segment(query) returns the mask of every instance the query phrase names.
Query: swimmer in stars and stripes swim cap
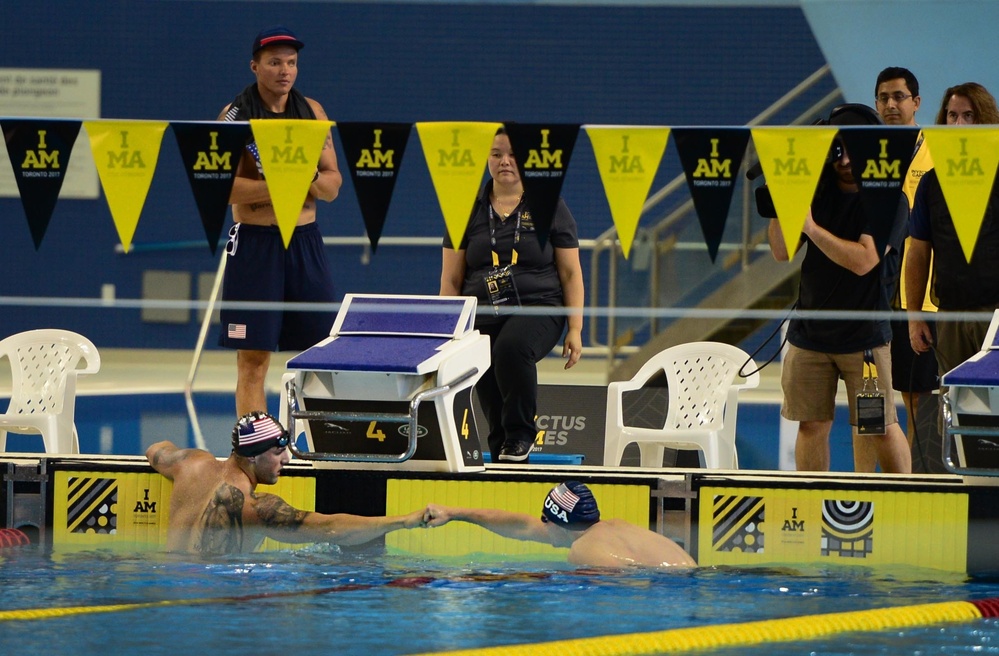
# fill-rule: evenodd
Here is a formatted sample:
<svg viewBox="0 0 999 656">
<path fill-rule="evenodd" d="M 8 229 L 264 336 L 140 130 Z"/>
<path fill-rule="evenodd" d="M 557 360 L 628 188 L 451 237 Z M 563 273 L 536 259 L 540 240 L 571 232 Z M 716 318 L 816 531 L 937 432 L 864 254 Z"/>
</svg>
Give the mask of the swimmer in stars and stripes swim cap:
<svg viewBox="0 0 999 656">
<path fill-rule="evenodd" d="M 600 513 L 594 496 L 585 484 L 575 481 L 568 481 L 553 488 L 545 498 L 541 520 L 546 523 L 550 522 L 558 526 L 572 530 L 583 531 L 598 522 L 600 518 Z"/>
<path fill-rule="evenodd" d="M 261 454 L 276 446 L 285 447 L 289 444 L 289 434 L 280 423 L 280 422 L 271 415 L 263 412 L 255 411 L 240 417 L 233 429 L 232 436 L 232 442 L 233 450 L 240 456 L 251 457 Z"/>
</svg>

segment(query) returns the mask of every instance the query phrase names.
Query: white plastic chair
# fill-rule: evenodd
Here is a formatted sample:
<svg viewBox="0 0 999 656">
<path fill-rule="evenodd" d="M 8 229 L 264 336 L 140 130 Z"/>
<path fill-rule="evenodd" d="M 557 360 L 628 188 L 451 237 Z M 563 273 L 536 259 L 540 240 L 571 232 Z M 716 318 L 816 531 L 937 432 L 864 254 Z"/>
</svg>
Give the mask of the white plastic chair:
<svg viewBox="0 0 999 656">
<path fill-rule="evenodd" d="M 98 373 L 101 363 L 98 351 L 90 340 L 74 332 L 58 329 L 38 329 L 15 334 L 0 341 L 0 358 L 9 358 L 12 374 L 11 400 L 6 412 L 0 415 L 0 452 L 6 451 L 7 432 L 41 434 L 46 454 L 79 454 L 79 444 L 75 421 L 76 382 L 78 375 Z M 84 367 L 77 368 L 82 360 Z"/>
<path fill-rule="evenodd" d="M 628 381 L 610 383 L 608 387 L 605 439 L 604 465 L 619 466 L 626 446 L 632 442 L 638 443 L 641 454 L 641 467 L 662 467 L 665 447 L 680 449 L 699 449 L 702 465 L 710 469 L 738 469 L 738 460 L 735 442 L 738 396 L 740 389 L 756 388 L 759 384 L 759 374 L 755 363 L 749 355 L 735 346 L 716 342 L 692 342 L 665 349 L 654 356 Z M 623 394 L 643 387 L 660 372 L 665 372 L 668 389 L 668 406 L 663 428 L 647 428 L 624 425 Z M 753 373 L 745 378 L 740 377 L 740 370 Z"/>
</svg>

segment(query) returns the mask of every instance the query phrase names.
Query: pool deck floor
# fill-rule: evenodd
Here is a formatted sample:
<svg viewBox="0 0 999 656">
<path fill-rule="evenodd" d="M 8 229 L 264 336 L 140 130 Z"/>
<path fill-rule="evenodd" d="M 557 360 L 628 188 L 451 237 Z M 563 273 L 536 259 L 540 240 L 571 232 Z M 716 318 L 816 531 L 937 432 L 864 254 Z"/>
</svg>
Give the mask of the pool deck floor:
<svg viewBox="0 0 999 656">
<path fill-rule="evenodd" d="M 143 349 L 113 349 L 100 349 L 101 371 L 94 375 L 82 376 L 78 379 L 78 394 L 82 396 L 94 395 L 184 393 L 193 365 L 193 350 Z M 584 357 L 570 370 L 564 370 L 564 359 L 550 356 L 538 364 L 539 383 L 543 385 L 586 385 L 605 386 L 607 382 L 608 362 L 604 357 Z M 192 389 L 197 392 L 234 392 L 236 383 L 236 357 L 234 351 L 211 350 L 203 352 L 195 370 Z M 781 403 L 780 363 L 773 363 L 761 371 L 761 382 L 758 388 L 744 391 L 740 396 L 740 402 Z M 283 364 L 297 353 L 274 353 L 265 388 L 270 393 L 279 393 L 281 389 L 281 378 L 285 371 Z M 4 362 L 0 367 L 0 398 L 9 398 L 12 379 L 9 367 Z"/>
</svg>

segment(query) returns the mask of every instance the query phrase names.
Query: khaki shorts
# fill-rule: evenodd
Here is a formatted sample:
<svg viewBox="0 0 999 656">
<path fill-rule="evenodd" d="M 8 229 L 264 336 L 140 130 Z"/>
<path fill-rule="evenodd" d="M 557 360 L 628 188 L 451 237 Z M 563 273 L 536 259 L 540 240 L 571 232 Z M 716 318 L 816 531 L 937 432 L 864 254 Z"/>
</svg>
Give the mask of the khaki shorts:
<svg viewBox="0 0 999 656">
<path fill-rule="evenodd" d="M 784 418 L 794 421 L 833 421 L 835 412 L 835 402 L 839 379 L 844 379 L 846 386 L 851 425 L 857 426 L 856 395 L 863 390 L 864 365 L 863 352 L 840 354 L 829 354 L 804 349 L 788 344 L 788 350 L 783 360 L 781 382 L 784 397 L 781 412 Z M 886 344 L 872 349 L 878 378 L 878 390 L 884 394 L 886 402 L 886 425 L 897 423 L 897 415 L 893 397 L 891 374 L 890 345 Z"/>
</svg>

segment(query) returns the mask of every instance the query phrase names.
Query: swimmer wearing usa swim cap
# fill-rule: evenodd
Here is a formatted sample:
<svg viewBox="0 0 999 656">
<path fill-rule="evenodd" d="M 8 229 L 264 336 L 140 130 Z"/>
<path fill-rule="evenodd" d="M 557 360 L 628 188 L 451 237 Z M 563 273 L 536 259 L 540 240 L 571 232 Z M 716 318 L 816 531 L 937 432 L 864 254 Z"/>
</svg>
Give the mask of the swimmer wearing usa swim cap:
<svg viewBox="0 0 999 656">
<path fill-rule="evenodd" d="M 602 519 L 595 497 L 586 485 L 577 481 L 567 481 L 556 486 L 545 496 L 540 517 L 501 509 L 452 507 L 429 504 L 424 521 L 428 527 L 442 526 L 451 521 L 461 521 L 474 524 L 507 538 L 544 543 L 569 549 L 567 561 L 577 565 L 595 567 L 696 567 L 696 561 L 671 539 L 618 518 Z"/>
<path fill-rule="evenodd" d="M 541 519 L 543 523 L 551 522 L 555 524 L 572 530 L 581 531 L 585 530 L 600 520 L 600 513 L 592 493 L 585 484 L 575 481 L 568 481 L 557 486 L 550 491 L 544 501 Z"/>
</svg>

